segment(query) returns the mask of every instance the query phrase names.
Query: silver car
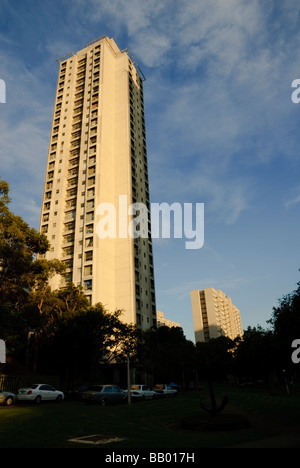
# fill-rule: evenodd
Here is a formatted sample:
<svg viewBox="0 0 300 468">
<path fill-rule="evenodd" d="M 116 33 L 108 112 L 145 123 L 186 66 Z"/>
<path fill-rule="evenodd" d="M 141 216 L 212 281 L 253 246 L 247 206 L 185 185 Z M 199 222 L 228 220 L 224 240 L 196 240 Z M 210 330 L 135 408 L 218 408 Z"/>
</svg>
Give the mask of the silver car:
<svg viewBox="0 0 300 468">
<path fill-rule="evenodd" d="M 64 393 L 47 384 L 33 384 L 28 387 L 20 388 L 15 398 L 20 401 L 30 401 L 34 402 L 38 404 L 42 401 L 54 401 L 61 402 L 64 398 Z"/>
<path fill-rule="evenodd" d="M 10 406 L 14 403 L 16 396 L 14 393 L 6 392 L 0 389 L 0 405 L 3 405 Z"/>
</svg>

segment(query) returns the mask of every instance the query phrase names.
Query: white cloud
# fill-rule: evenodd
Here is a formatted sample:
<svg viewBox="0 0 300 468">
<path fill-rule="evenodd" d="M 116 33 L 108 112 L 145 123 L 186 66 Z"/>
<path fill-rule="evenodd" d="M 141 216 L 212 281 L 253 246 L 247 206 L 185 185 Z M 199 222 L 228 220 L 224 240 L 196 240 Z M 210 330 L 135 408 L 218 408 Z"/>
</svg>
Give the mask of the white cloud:
<svg viewBox="0 0 300 468">
<path fill-rule="evenodd" d="M 6 104 L 1 105 L 0 122 L 0 139 L 1 143 L 0 156 L 1 177 L 9 183 L 12 201 L 11 206 L 14 212 L 36 227 L 38 223 L 45 168 L 46 164 L 52 113 L 51 93 L 46 93 L 50 86 L 40 79 L 40 74 L 26 66 L 22 60 L 0 51 L 0 60 L 3 65 L 7 93 Z"/>
<path fill-rule="evenodd" d="M 256 0 L 249 2 L 245 0 L 149 0 L 130 0 L 123 2 L 116 0 L 74 0 L 71 6 L 65 0 L 65 28 L 59 28 L 58 34 L 46 34 L 43 43 L 46 53 L 43 62 L 34 70 L 28 68 L 21 59 L 14 60 L 3 53 L 0 58 L 4 69 L 8 70 L 7 82 L 8 96 L 12 89 L 14 105 L 8 103 L 5 115 L 0 116 L 1 167 L 8 172 L 26 163 L 26 169 L 36 181 L 43 180 L 52 111 L 53 97 L 49 92 L 56 84 L 44 80 L 43 67 L 52 71 L 51 80 L 56 78 L 55 60 L 59 56 L 84 45 L 93 38 L 86 35 L 95 30 L 127 41 L 119 47 L 129 47 L 148 78 L 145 85 L 147 134 L 151 169 L 151 194 L 174 196 L 181 196 L 183 201 L 195 200 L 206 203 L 219 221 L 230 223 L 236 222 L 241 214 L 251 206 L 254 194 L 255 177 L 248 176 L 246 168 L 268 164 L 281 153 L 288 157 L 295 154 L 296 140 L 286 133 L 287 123 L 291 116 L 290 85 L 300 58 L 299 38 L 293 13 L 297 4 L 290 0 L 279 6 L 282 16 L 268 28 L 268 22 L 273 12 L 274 5 Z M 287 30 L 281 26 L 284 20 L 291 34 L 287 43 Z"/>
<path fill-rule="evenodd" d="M 161 12 L 171 3 L 170 0 L 165 0 L 163 3 L 158 0 L 130 0 L 125 2 L 118 0 L 75 0 L 72 5 L 73 13 L 77 19 L 82 14 L 91 21 L 96 22 L 102 21 L 107 22 L 108 28 L 113 24 L 115 29 L 117 29 L 121 26 L 126 28 L 129 35 L 134 35 L 138 32 L 150 26 L 158 17 Z"/>
<path fill-rule="evenodd" d="M 300 187 L 297 187 L 297 188 L 293 190 L 293 192 L 290 196 L 288 200 L 286 201 L 284 205 L 287 209 L 291 208 L 300 203 Z"/>
<path fill-rule="evenodd" d="M 227 172 L 215 170 L 202 170 L 201 167 L 194 166 L 188 171 L 173 170 L 168 167 L 168 178 L 165 177 L 164 172 L 160 171 L 159 164 L 155 169 L 155 175 L 152 186 L 154 192 L 161 202 L 165 201 L 171 204 L 176 202 L 183 203 L 205 203 L 205 218 L 214 223 L 230 224 L 234 224 L 243 212 L 252 209 L 253 201 L 255 198 L 250 180 L 245 177 L 230 177 Z"/>
<path fill-rule="evenodd" d="M 165 55 L 167 54 L 171 47 L 171 40 L 163 33 L 159 32 L 154 29 L 149 29 L 140 31 L 138 35 L 138 40 L 135 40 L 133 46 L 134 51 L 134 55 L 142 58 L 144 64 L 148 67 L 156 67 L 162 65 L 163 60 Z"/>
<path fill-rule="evenodd" d="M 190 292 L 193 290 L 197 290 L 201 289 L 210 288 L 220 289 L 226 292 L 229 290 L 236 289 L 242 285 L 249 284 L 250 280 L 233 276 L 229 276 L 227 279 L 214 277 L 208 278 L 199 278 L 196 280 L 186 282 L 182 282 L 176 285 L 166 289 L 160 291 L 160 296 L 168 296 L 175 297 L 177 300 L 182 301 L 186 299 L 190 299 Z"/>
</svg>

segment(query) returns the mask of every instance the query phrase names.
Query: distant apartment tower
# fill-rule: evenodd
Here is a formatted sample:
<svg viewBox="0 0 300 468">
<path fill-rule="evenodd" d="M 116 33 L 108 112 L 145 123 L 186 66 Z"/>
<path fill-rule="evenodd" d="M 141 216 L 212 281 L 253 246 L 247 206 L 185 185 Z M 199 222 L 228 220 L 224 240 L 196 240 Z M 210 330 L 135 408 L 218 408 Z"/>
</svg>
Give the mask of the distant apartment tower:
<svg viewBox="0 0 300 468">
<path fill-rule="evenodd" d="M 157 311 L 157 327 L 162 327 L 164 326 L 169 328 L 173 328 L 173 327 L 177 328 L 177 327 L 181 328 L 181 325 L 178 323 L 173 321 L 166 318 L 163 312 L 159 311 Z"/>
<path fill-rule="evenodd" d="M 46 254 L 47 259 L 59 258 L 67 265 L 67 281 L 82 286 L 92 305 L 100 302 L 110 311 L 124 309 L 123 322 L 134 324 L 141 329 L 147 329 L 156 324 L 156 304 L 150 218 L 150 204 L 143 90 L 144 77 L 129 50 L 120 51 L 113 39 L 103 36 L 76 53 L 71 53 L 59 59 L 59 70 L 46 172 L 40 227 L 40 231 L 46 235 L 51 245 L 51 251 Z M 147 208 L 148 230 L 150 236 L 134 238 L 124 231 L 119 235 L 119 220 L 133 203 L 143 203 Z M 116 235 L 105 238 L 97 235 L 97 223 L 101 219 L 96 209 L 106 203 L 116 208 Z M 56 276 L 50 285 L 55 289 L 65 287 L 65 282 Z"/>
<path fill-rule="evenodd" d="M 213 338 L 217 338 L 221 336 L 229 337 L 232 340 L 239 336 L 243 336 L 243 331 L 239 309 L 233 305 L 231 299 L 225 295 L 224 291 L 207 288 L 203 290 L 195 290 L 191 291 L 191 297 L 195 336 L 196 342 L 206 342 Z"/>
</svg>

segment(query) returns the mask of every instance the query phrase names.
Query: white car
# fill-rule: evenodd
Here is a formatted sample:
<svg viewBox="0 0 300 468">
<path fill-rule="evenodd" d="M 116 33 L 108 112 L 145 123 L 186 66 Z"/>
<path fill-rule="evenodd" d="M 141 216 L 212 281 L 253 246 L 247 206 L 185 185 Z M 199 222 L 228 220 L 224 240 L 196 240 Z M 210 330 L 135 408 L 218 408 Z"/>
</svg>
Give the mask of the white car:
<svg viewBox="0 0 300 468">
<path fill-rule="evenodd" d="M 42 401 L 54 401 L 61 402 L 64 398 L 64 393 L 55 389 L 55 388 L 50 385 L 46 384 L 33 384 L 28 387 L 20 388 L 15 398 L 19 401 L 32 401 L 36 403 L 40 403 Z"/>
<path fill-rule="evenodd" d="M 153 390 L 155 391 L 157 395 L 162 396 L 176 396 L 177 394 L 177 390 L 165 384 L 156 384 Z"/>
<path fill-rule="evenodd" d="M 131 392 L 135 392 L 137 394 L 143 399 L 154 399 L 156 396 L 156 392 L 149 389 L 146 385 L 136 384 L 135 385 L 131 385 Z"/>
</svg>

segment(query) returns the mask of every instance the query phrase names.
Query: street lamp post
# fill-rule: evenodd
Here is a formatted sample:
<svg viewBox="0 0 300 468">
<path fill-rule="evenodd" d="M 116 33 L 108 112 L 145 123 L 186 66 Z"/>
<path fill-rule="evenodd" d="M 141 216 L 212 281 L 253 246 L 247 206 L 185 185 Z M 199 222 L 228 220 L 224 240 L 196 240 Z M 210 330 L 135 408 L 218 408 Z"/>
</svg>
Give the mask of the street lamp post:
<svg viewBox="0 0 300 468">
<path fill-rule="evenodd" d="M 130 406 L 131 402 L 131 391 L 130 374 L 130 364 L 129 353 L 127 356 L 127 380 L 128 398 L 128 403 Z"/>
</svg>

